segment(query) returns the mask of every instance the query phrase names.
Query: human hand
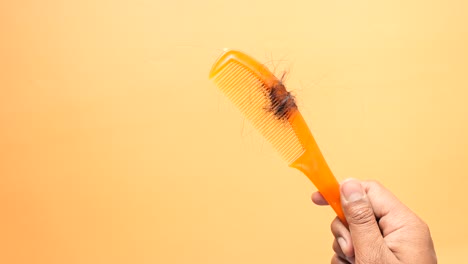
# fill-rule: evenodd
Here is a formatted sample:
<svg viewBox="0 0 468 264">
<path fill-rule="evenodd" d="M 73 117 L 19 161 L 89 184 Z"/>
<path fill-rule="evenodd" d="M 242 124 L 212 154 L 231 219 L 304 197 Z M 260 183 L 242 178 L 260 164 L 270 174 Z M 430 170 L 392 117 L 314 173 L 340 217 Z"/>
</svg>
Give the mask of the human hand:
<svg viewBox="0 0 468 264">
<path fill-rule="evenodd" d="M 332 246 L 335 253 L 332 259 L 331 264 L 372 264 L 376 263 L 407 264 L 436 264 L 437 260 L 430 232 L 426 223 L 401 202 L 388 190 L 378 183 L 373 181 L 360 181 L 351 179 L 342 183 L 340 188 L 342 207 L 350 230 L 336 217 L 331 224 L 331 230 L 335 238 Z M 317 192 L 312 195 L 313 202 L 318 205 L 328 205 L 321 193 Z"/>
</svg>

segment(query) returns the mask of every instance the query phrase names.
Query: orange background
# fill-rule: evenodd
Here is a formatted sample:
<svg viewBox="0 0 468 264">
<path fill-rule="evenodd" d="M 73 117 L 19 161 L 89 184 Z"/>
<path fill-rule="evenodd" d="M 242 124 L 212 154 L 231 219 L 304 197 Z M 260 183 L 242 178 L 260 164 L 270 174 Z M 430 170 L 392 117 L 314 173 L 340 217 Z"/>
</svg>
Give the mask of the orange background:
<svg viewBox="0 0 468 264">
<path fill-rule="evenodd" d="M 464 1 L 315 1 L 89 1 L 1 1 L 0 13 L 0 263 L 328 263 L 332 254 L 329 224 L 333 217 L 331 209 L 315 207 L 309 199 L 314 188 L 304 175 L 286 166 L 274 152 L 243 119 L 207 78 L 211 66 L 223 47 L 240 49 L 273 67 L 290 70 L 287 84 L 297 97 L 300 108 L 338 180 L 350 177 L 379 180 L 430 224 L 441 263 L 467 263 L 468 209 L 465 197 L 468 180 L 468 76 L 468 2 Z"/>
</svg>

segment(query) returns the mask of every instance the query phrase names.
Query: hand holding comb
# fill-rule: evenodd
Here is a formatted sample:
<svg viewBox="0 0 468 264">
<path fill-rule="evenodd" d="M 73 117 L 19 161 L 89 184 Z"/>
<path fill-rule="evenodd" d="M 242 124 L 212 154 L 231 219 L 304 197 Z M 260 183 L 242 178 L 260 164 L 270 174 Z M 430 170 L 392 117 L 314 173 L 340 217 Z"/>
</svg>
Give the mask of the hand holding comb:
<svg viewBox="0 0 468 264">
<path fill-rule="evenodd" d="M 298 109 L 293 97 L 286 89 L 282 82 L 277 78 L 264 66 L 251 57 L 239 51 L 231 50 L 226 50 L 215 62 L 210 72 L 210 77 L 221 91 L 225 94 L 250 122 L 279 153 L 289 166 L 300 170 L 310 179 L 334 210 L 342 222 L 346 224 L 340 201 L 339 185 L 328 166 L 306 123 Z"/>
</svg>

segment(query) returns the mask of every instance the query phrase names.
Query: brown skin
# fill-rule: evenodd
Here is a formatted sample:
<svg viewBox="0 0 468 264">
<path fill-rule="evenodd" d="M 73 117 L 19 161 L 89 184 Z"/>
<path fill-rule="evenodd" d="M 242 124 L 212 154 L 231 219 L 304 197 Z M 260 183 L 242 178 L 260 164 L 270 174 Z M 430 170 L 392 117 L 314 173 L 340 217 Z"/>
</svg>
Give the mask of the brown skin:
<svg viewBox="0 0 468 264">
<path fill-rule="evenodd" d="M 332 247 L 335 253 L 331 260 L 332 264 L 408 264 L 436 264 L 437 260 L 432 239 L 427 224 L 401 202 L 388 190 L 378 183 L 373 181 L 362 181 L 351 179 L 341 183 L 341 198 L 343 210 L 349 225 L 349 229 L 344 226 L 339 219 L 335 218 L 331 224 L 331 231 L 335 238 Z M 318 205 L 328 205 L 320 193 L 316 192 L 312 196 L 313 202 Z"/>
</svg>

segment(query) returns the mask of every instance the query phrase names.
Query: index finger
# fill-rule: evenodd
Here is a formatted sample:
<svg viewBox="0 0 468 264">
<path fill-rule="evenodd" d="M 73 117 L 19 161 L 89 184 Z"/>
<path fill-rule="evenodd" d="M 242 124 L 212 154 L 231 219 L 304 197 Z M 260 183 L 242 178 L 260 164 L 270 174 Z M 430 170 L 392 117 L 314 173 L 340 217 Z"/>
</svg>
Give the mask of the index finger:
<svg viewBox="0 0 468 264">
<path fill-rule="evenodd" d="M 329 205 L 327 201 L 325 199 L 321 194 L 320 192 L 314 192 L 311 197 L 313 202 L 317 205 L 323 206 L 328 205 Z"/>
</svg>

